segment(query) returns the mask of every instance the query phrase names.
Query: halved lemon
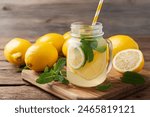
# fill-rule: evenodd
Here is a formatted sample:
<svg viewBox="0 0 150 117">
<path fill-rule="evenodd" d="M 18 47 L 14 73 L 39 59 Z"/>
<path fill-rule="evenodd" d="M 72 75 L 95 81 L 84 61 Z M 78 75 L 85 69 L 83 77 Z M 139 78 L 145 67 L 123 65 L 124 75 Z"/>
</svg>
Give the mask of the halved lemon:
<svg viewBox="0 0 150 117">
<path fill-rule="evenodd" d="M 68 64 L 74 69 L 78 69 L 82 67 L 84 65 L 85 61 L 85 57 L 84 53 L 82 49 L 79 45 L 73 45 L 68 48 L 68 53 L 69 55 L 67 59 L 68 59 Z"/>
<path fill-rule="evenodd" d="M 121 52 L 117 53 L 113 60 L 113 67 L 118 71 L 122 73 L 126 72 L 127 71 L 133 71 L 137 72 L 141 71 L 144 66 L 144 59 L 143 55 L 141 51 L 136 49 L 126 49 L 128 50 L 119 51 Z"/>
</svg>

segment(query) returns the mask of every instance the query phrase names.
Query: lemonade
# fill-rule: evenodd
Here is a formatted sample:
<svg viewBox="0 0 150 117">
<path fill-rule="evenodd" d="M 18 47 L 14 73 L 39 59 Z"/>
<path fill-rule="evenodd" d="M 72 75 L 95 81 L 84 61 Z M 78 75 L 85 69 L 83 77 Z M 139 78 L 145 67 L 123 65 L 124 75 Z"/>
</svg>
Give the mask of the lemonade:
<svg viewBox="0 0 150 117">
<path fill-rule="evenodd" d="M 93 87 L 98 85 L 104 82 L 106 79 L 107 74 L 109 70 L 108 71 L 108 67 L 110 67 L 110 64 L 111 62 L 108 63 L 107 58 L 107 53 L 106 53 L 108 42 L 101 36 L 103 36 L 102 25 L 101 23 L 98 23 L 94 26 L 89 26 L 79 22 L 77 23 L 73 23 L 71 26 L 71 33 L 72 37 L 69 41 L 69 44 L 67 56 L 67 79 L 73 84 L 82 87 Z M 110 53 L 111 51 L 111 46 L 110 48 Z"/>
<path fill-rule="evenodd" d="M 95 53 L 98 55 L 95 55 L 94 60 L 90 63 L 86 63 L 85 66 L 77 70 L 75 70 L 69 65 L 68 64 L 67 76 L 68 80 L 72 83 L 78 86 L 85 87 L 89 87 L 96 86 L 100 84 L 105 81 L 106 77 L 106 63 L 107 65 L 106 58 L 106 52 L 102 53 L 103 54 L 99 53 Z"/>
</svg>

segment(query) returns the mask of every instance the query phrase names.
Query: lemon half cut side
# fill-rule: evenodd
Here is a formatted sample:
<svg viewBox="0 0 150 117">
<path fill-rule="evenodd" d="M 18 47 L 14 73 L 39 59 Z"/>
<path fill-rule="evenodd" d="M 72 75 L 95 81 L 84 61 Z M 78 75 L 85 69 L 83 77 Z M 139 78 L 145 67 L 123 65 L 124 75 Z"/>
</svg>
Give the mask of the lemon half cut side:
<svg viewBox="0 0 150 117">
<path fill-rule="evenodd" d="M 136 49 L 126 49 L 128 50 L 124 50 L 116 54 L 116 55 L 113 60 L 113 67 L 118 71 L 122 73 L 126 72 L 127 71 L 133 71 L 137 72 L 141 71 L 144 66 L 144 59 L 143 55 L 141 51 Z"/>
</svg>

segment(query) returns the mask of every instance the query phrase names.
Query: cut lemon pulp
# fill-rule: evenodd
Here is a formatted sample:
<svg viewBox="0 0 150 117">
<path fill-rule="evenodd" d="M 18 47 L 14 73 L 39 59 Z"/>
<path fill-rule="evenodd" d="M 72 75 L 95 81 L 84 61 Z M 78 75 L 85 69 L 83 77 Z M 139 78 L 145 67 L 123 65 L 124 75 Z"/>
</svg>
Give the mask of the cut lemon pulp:
<svg viewBox="0 0 150 117">
<path fill-rule="evenodd" d="M 83 51 L 79 45 L 74 45 L 76 46 L 72 46 L 68 48 L 68 52 L 70 55 L 68 58 L 68 62 L 70 66 L 74 69 L 78 69 L 82 67 L 84 65 L 85 61 L 85 56 Z"/>
<path fill-rule="evenodd" d="M 127 71 L 134 71 L 139 72 L 141 69 L 142 71 L 142 69 L 144 65 L 144 59 L 143 55 L 141 51 L 136 49 L 126 49 L 128 50 L 124 50 L 116 54 L 116 55 L 113 60 L 113 67 L 118 71 L 122 73 L 126 72 Z"/>
</svg>

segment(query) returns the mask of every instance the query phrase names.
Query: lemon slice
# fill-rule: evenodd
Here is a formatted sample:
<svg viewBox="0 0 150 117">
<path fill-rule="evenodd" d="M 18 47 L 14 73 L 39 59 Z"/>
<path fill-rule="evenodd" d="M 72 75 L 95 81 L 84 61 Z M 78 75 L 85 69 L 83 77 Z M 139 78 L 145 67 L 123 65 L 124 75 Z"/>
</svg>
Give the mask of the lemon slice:
<svg viewBox="0 0 150 117">
<path fill-rule="evenodd" d="M 98 38 L 98 39 L 93 41 L 92 43 L 91 41 L 91 47 L 95 49 L 96 50 L 101 53 L 105 52 L 107 48 L 107 44 L 106 40 L 102 38 Z"/>
<path fill-rule="evenodd" d="M 70 66 L 74 69 L 78 69 L 82 67 L 84 65 L 85 61 L 85 56 L 83 51 L 79 45 L 75 45 L 77 46 L 72 46 L 68 48 L 68 56 L 69 54 L 68 58 L 68 62 Z"/>
<path fill-rule="evenodd" d="M 107 43 L 105 39 L 102 38 L 98 40 L 98 44 L 96 49 L 94 49 L 102 53 L 106 51 L 107 47 Z"/>
<path fill-rule="evenodd" d="M 113 67 L 118 71 L 122 73 L 126 72 L 127 71 L 134 71 L 139 72 L 141 69 L 142 71 L 142 69 L 144 65 L 144 59 L 143 55 L 141 51 L 136 49 L 126 49 L 128 50 L 119 51 L 121 52 L 117 53 L 113 60 Z"/>
</svg>

